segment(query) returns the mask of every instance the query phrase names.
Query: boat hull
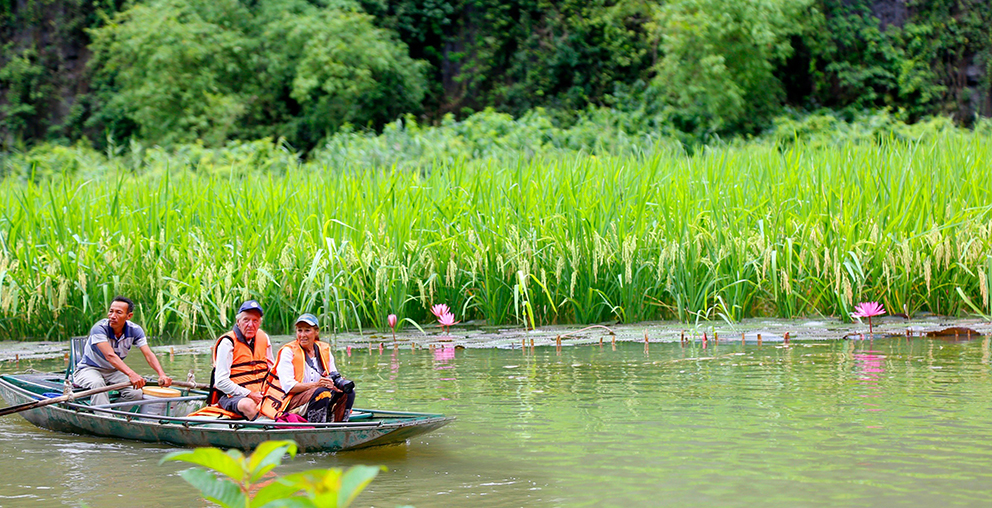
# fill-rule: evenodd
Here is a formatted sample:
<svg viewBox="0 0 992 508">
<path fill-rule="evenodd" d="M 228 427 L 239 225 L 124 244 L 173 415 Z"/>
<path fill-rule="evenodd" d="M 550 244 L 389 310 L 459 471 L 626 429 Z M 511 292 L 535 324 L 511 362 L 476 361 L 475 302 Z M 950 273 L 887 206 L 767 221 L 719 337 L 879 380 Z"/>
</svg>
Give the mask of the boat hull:
<svg viewBox="0 0 992 508">
<path fill-rule="evenodd" d="M 122 413 L 102 414 L 90 411 L 88 406 L 76 404 L 54 404 L 24 411 L 19 414 L 36 426 L 54 431 L 190 447 L 209 446 L 250 450 L 265 441 L 290 439 L 296 442 L 301 453 L 342 451 L 374 446 L 403 443 L 409 438 L 435 430 L 449 423 L 454 418 L 433 414 L 389 412 L 371 410 L 371 418 L 363 423 L 329 424 L 313 428 L 295 427 L 277 428 L 275 423 L 268 427 L 250 426 L 243 422 L 219 420 L 211 423 L 182 421 L 184 419 Z M 15 376 L 0 377 L 0 395 L 10 406 L 39 400 L 35 392 L 13 384 Z"/>
</svg>

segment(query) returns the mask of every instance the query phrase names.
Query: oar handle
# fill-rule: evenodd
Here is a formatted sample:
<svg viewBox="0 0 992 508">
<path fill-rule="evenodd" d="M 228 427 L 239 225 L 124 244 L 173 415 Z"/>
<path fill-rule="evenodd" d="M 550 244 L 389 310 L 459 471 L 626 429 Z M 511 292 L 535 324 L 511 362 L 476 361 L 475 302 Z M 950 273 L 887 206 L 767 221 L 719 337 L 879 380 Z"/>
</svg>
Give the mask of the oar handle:
<svg viewBox="0 0 992 508">
<path fill-rule="evenodd" d="M 0 409 L 0 416 L 16 413 L 26 410 L 83 398 L 93 395 L 110 391 L 123 389 L 132 386 L 132 382 L 122 382 L 116 384 L 103 387 L 86 390 L 67 395 L 25 403 Z M 192 383 L 181 381 L 173 381 L 172 385 L 186 388 L 209 389 L 208 385 L 197 383 Z M 157 383 L 157 380 L 146 379 L 146 383 Z"/>
<path fill-rule="evenodd" d="M 173 380 L 170 386 L 184 387 L 182 388 L 204 389 L 209 389 L 209 385 L 201 383 L 192 383 L 183 381 L 179 381 Z M 149 378 L 145 378 L 146 383 L 151 384 L 157 385 L 158 382 L 157 379 Z"/>
<path fill-rule="evenodd" d="M 77 392 L 67 395 L 25 403 L 1 409 L 0 410 L 0 416 L 11 414 L 26 410 L 87 397 L 92 395 L 126 388 L 133 385 L 129 382 L 124 382 L 111 385 Z"/>
</svg>

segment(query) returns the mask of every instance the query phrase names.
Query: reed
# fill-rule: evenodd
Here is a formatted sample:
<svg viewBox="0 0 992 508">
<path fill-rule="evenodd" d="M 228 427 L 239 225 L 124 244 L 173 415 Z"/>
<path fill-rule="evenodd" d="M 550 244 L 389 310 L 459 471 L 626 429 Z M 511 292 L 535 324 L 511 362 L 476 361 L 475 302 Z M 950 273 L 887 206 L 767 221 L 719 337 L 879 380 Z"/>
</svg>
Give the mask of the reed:
<svg viewBox="0 0 992 508">
<path fill-rule="evenodd" d="M 524 326 L 607 321 L 739 319 L 751 316 L 847 316 L 855 301 L 880 301 L 895 312 L 926 311 L 954 315 L 967 311 L 957 287 L 985 314 L 992 314 L 988 294 L 992 271 L 992 170 L 992 138 L 953 130 L 915 140 L 893 138 L 828 145 L 753 143 L 707 148 L 691 154 L 667 145 L 619 155 L 552 150 L 511 157 L 501 155 L 439 159 L 415 168 L 394 164 L 370 166 L 345 162 L 288 164 L 283 161 L 184 160 L 147 151 L 138 162 L 89 154 L 63 173 L 50 169 L 43 178 L 6 177 L 0 184 L 0 335 L 5 338 L 51 338 L 85 333 L 116 293 L 130 295 L 137 303 L 136 318 L 151 334 L 188 337 L 216 336 L 230 326 L 239 301 L 255 297 L 266 307 L 265 329 L 287 333 L 299 312 L 315 312 L 330 330 L 386 329 L 387 314 L 429 323 L 429 305 L 445 301 L 460 318 Z"/>
</svg>

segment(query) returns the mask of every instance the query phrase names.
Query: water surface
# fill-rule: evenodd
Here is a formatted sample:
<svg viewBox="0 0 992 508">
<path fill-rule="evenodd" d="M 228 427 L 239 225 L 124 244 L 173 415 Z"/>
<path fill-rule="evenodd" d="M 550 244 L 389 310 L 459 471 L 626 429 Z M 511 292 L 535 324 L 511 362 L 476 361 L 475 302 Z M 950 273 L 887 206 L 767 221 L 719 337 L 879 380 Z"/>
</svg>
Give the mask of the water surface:
<svg viewBox="0 0 992 508">
<path fill-rule="evenodd" d="M 317 467 L 381 464 L 388 467 L 359 499 L 355 506 L 707 506 L 988 506 L 992 499 L 992 446 L 986 437 L 992 434 L 989 338 L 958 342 L 914 338 L 867 341 L 829 341 L 753 344 L 657 344 L 617 343 L 615 351 L 610 344 L 526 349 L 376 349 L 337 353 L 339 369 L 359 384 L 358 406 L 443 413 L 459 417 L 454 424 L 400 446 L 334 454 L 303 455 L 281 467 L 281 473 Z M 0 506 L 120 506 L 123 501 L 144 506 L 192 506 L 204 504 L 177 474 L 185 465 L 157 463 L 173 447 L 57 434 L 33 427 L 20 417 L 0 418 Z M 170 373 L 183 373 L 193 366 L 206 379 L 207 356 L 159 356 Z M 0 363 L 0 372 L 62 369 L 61 359 Z M 135 367 L 148 372 L 140 357 L 130 359 Z"/>
</svg>

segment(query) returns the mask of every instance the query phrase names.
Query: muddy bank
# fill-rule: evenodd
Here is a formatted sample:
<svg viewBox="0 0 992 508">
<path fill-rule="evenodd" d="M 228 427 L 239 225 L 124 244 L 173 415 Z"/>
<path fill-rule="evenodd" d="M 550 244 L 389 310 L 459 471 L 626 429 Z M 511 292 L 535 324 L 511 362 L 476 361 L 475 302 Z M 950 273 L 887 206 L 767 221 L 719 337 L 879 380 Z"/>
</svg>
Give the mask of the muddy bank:
<svg viewBox="0 0 992 508">
<path fill-rule="evenodd" d="M 413 327 L 407 327 L 396 334 L 395 343 L 398 347 L 428 348 L 434 346 L 477 348 L 519 348 L 524 343 L 527 347 L 554 346 L 560 336 L 562 346 L 618 341 L 644 342 L 646 336 L 651 343 L 702 340 L 704 333 L 708 340 L 758 342 L 782 342 L 788 332 L 789 341 L 830 340 L 867 337 L 867 324 L 845 323 L 827 318 L 817 320 L 751 319 L 735 324 L 713 321 L 690 324 L 674 322 L 649 322 L 624 325 L 605 323 L 588 327 L 578 326 L 548 326 L 529 331 L 519 327 L 495 327 L 469 323 L 453 327 L 450 333 L 444 333 L 436 326 L 426 326 L 422 332 Z M 973 330 L 982 336 L 992 334 L 992 324 L 978 319 L 958 319 L 939 316 L 930 316 L 909 320 L 897 317 L 883 317 L 874 321 L 874 338 L 916 337 L 953 327 Z M 68 341 L 17 342 L 0 342 L 0 361 L 54 358 L 67 355 Z M 365 347 L 392 346 L 394 342 L 392 333 L 332 333 L 325 332 L 321 336 L 339 349 Z M 180 342 L 152 339 L 153 350 L 160 354 L 203 354 L 210 350 L 213 340 L 199 340 Z M 279 345 L 291 340 L 292 336 L 272 336 L 273 344 Z M 955 339 L 953 334 L 944 338 L 950 340 L 968 340 L 963 330 Z"/>
</svg>

